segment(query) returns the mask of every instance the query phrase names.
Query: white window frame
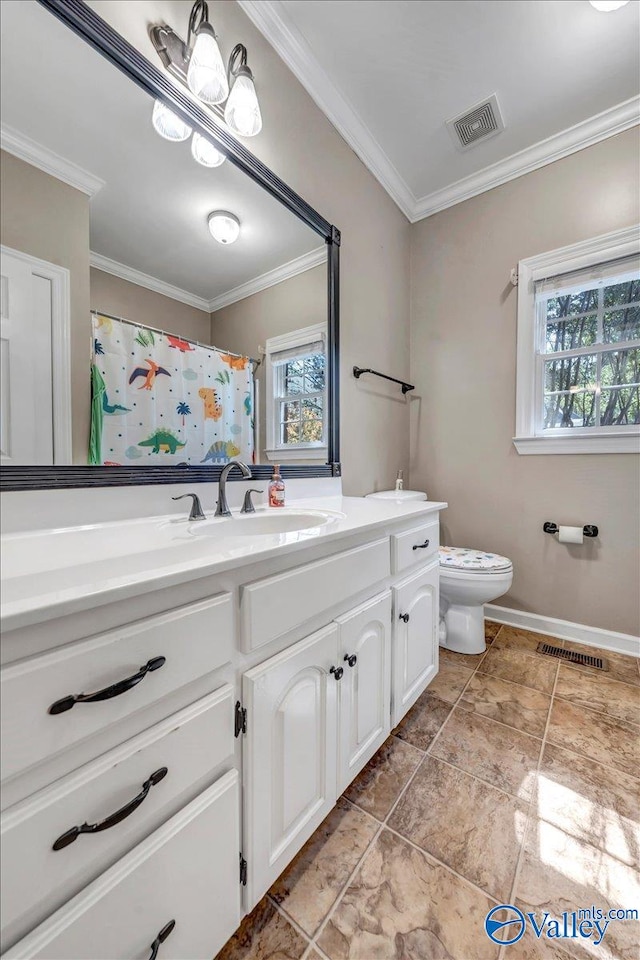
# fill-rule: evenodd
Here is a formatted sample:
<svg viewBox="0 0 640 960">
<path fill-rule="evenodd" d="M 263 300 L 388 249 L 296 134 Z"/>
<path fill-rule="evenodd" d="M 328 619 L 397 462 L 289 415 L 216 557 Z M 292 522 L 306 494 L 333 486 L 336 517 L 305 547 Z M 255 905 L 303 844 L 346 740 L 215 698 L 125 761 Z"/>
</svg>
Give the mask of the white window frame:
<svg viewBox="0 0 640 960">
<path fill-rule="evenodd" d="M 535 297 L 535 285 L 538 280 L 591 267 L 611 260 L 640 254 L 640 224 L 519 261 L 518 267 L 517 344 L 516 388 L 516 435 L 513 442 L 519 454 L 571 454 L 640 453 L 640 426 L 575 429 L 568 435 L 566 429 L 553 435 L 548 431 L 543 435 L 537 431 L 537 412 L 540 400 L 539 395 L 536 334 L 537 324 Z"/>
<path fill-rule="evenodd" d="M 289 333 L 267 339 L 265 349 L 266 391 L 266 422 L 267 444 L 265 452 L 271 462 L 281 462 L 289 460 L 311 459 L 326 460 L 328 455 L 327 432 L 327 401 L 328 397 L 326 379 L 323 394 L 323 442 L 316 443 L 282 444 L 279 440 L 279 408 L 280 398 L 275 395 L 278 373 L 271 359 L 274 354 L 284 350 L 295 349 L 311 342 L 322 341 L 325 347 L 325 358 L 327 343 L 327 324 L 319 323 L 295 330 Z"/>
</svg>

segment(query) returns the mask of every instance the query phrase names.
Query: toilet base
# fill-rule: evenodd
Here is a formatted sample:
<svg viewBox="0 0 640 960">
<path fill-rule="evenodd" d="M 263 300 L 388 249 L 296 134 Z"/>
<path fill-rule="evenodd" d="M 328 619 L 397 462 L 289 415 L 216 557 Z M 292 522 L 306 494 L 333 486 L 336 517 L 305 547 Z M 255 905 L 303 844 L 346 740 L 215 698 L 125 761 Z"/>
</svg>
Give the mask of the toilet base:
<svg viewBox="0 0 640 960">
<path fill-rule="evenodd" d="M 444 617 L 446 632 L 446 639 L 441 645 L 448 649 L 459 653 L 477 655 L 485 652 L 486 646 L 484 628 L 484 609 L 482 605 L 469 606 L 458 604 L 450 604 L 446 610 Z"/>
</svg>

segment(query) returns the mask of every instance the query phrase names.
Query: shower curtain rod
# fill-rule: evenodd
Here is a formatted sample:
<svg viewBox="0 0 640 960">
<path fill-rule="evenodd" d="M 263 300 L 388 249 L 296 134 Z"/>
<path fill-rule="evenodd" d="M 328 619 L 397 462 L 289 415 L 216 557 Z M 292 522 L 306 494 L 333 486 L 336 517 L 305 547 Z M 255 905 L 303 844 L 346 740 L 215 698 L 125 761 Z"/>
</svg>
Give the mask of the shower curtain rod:
<svg viewBox="0 0 640 960">
<path fill-rule="evenodd" d="M 142 324 L 129 319 L 112 315 L 92 308 L 91 314 L 124 323 L 142 329 L 147 329 L 153 332 L 168 336 L 172 336 L 191 344 L 230 356 L 240 358 L 247 355 L 221 349 L 215 346 L 205 344 L 191 338 L 180 335 L 173 334 L 159 328 L 153 327 L 148 324 Z M 250 357 L 247 359 L 255 365 L 255 370 L 261 364 L 261 360 Z"/>
</svg>

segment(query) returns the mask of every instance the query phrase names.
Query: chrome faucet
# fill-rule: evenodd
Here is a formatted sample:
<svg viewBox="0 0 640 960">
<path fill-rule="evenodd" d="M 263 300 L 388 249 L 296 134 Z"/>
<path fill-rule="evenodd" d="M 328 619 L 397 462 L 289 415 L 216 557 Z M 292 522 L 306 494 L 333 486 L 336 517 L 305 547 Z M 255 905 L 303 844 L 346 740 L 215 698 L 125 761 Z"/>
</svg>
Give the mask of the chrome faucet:
<svg viewBox="0 0 640 960">
<path fill-rule="evenodd" d="M 171 498 L 174 500 L 178 500 L 190 497 L 192 500 L 192 504 L 188 519 L 191 521 L 205 520 L 206 518 L 201 506 L 200 500 L 197 494 L 193 493 L 188 493 L 183 495 Z"/>
<path fill-rule="evenodd" d="M 251 471 L 245 463 L 237 460 L 231 460 L 222 469 L 219 480 L 219 496 L 216 507 L 215 516 L 218 517 L 228 517 L 232 515 L 226 497 L 226 483 L 229 474 L 234 467 L 238 467 L 245 479 L 251 479 Z"/>
</svg>

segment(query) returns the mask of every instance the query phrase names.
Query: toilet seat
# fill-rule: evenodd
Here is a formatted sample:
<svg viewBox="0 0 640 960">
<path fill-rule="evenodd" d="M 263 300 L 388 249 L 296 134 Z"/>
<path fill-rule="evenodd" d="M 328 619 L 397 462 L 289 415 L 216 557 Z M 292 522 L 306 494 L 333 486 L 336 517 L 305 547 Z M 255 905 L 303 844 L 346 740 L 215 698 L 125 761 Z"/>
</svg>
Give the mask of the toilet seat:
<svg viewBox="0 0 640 960">
<path fill-rule="evenodd" d="M 492 553 L 468 548 L 444 546 L 439 549 L 439 559 L 441 570 L 454 574 L 487 575 L 505 574 L 512 571 L 512 563 L 508 558 Z"/>
</svg>

